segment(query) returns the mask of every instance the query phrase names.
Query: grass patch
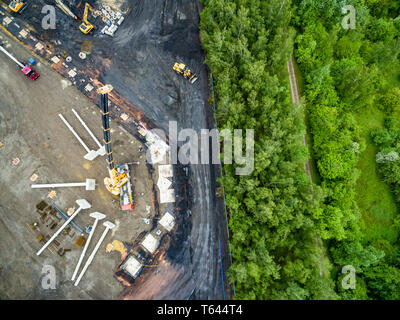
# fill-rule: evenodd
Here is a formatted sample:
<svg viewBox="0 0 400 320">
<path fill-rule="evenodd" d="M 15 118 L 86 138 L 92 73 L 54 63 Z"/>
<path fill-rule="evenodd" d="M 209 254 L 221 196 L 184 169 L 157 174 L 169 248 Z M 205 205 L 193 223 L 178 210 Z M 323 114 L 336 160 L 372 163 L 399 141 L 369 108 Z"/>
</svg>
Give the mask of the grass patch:
<svg viewBox="0 0 400 320">
<path fill-rule="evenodd" d="M 362 215 L 362 223 L 361 225 L 365 243 L 375 239 L 384 239 L 392 243 L 397 239 L 397 231 L 393 225 L 393 219 L 397 212 L 397 207 L 389 186 L 381 180 L 376 167 L 375 157 L 377 150 L 370 136 L 371 130 L 383 127 L 384 113 L 372 107 L 356 114 L 356 117 L 361 128 L 362 137 L 365 139 L 366 149 L 360 156 L 358 167 L 360 174 L 356 187 L 356 200 Z"/>
</svg>

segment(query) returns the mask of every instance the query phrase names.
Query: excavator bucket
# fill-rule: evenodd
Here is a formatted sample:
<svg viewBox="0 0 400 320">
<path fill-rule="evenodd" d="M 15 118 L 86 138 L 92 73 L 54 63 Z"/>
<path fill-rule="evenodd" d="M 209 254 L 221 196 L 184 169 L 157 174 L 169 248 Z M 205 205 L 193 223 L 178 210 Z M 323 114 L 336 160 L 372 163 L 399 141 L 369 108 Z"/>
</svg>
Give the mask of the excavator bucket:
<svg viewBox="0 0 400 320">
<path fill-rule="evenodd" d="M 198 78 L 196 75 L 195 77 L 193 77 L 190 81 L 191 85 L 192 84 L 199 79 Z"/>
</svg>

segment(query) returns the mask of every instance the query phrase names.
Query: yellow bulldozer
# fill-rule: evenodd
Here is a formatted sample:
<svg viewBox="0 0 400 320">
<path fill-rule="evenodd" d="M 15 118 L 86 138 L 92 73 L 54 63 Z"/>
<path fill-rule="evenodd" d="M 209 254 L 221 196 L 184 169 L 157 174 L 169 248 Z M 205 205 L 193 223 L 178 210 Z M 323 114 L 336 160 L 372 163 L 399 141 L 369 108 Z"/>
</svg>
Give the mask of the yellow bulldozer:
<svg viewBox="0 0 400 320">
<path fill-rule="evenodd" d="M 187 79 L 188 79 L 191 84 L 192 84 L 198 79 L 197 75 L 191 72 L 187 67 L 185 64 L 176 62 L 173 67 L 173 70 L 182 75 Z"/>
</svg>

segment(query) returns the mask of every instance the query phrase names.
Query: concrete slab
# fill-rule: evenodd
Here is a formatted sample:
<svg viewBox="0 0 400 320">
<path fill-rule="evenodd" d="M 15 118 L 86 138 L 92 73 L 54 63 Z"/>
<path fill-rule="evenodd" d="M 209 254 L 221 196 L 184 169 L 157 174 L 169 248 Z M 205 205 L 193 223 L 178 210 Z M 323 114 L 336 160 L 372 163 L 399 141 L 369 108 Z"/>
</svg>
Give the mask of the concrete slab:
<svg viewBox="0 0 400 320">
<path fill-rule="evenodd" d="M 142 242 L 141 244 L 145 249 L 151 253 L 151 254 L 155 252 L 159 245 L 159 240 L 156 239 L 153 235 L 149 233 Z"/>
</svg>

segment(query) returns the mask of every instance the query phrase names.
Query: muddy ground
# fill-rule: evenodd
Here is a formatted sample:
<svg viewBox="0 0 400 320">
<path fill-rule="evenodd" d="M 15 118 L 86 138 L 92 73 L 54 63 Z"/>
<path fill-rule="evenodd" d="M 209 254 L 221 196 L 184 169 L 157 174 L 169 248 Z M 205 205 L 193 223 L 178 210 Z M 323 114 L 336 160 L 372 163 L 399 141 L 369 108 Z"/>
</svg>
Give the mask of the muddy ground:
<svg viewBox="0 0 400 320">
<path fill-rule="evenodd" d="M 57 9 L 57 29 L 44 31 L 40 28 L 40 11 L 44 1 L 34 0 L 32 4 L 32 10 L 28 10 L 15 19 L 22 19 L 31 25 L 39 37 L 58 46 L 60 52 L 65 51 L 72 57 L 77 64 L 91 73 L 93 69 L 100 70 L 99 80 L 105 83 L 111 83 L 118 92 L 141 110 L 161 128 L 168 130 L 168 121 L 177 120 L 179 128 L 191 128 L 197 130 L 214 127 L 211 109 L 207 100 L 209 95 L 208 73 L 204 64 L 204 53 L 201 48 L 198 29 L 200 4 L 196 1 L 173 0 L 138 0 L 119 3 L 122 11 L 127 12 L 126 18 L 114 38 L 99 34 L 98 30 L 91 35 L 83 35 L 78 29 L 78 23 L 70 19 Z M 178 229 L 157 271 L 147 272 L 136 282 L 135 286 L 123 292 L 126 298 L 155 299 L 223 299 L 220 258 L 224 265 L 224 280 L 227 298 L 231 295 L 226 276 L 226 270 L 229 263 L 226 245 L 226 226 L 221 201 L 215 195 L 217 166 L 211 165 L 191 165 L 187 178 L 183 166 L 175 166 L 176 183 L 175 187 L 179 194 L 175 208 L 180 215 Z M 191 70 L 199 75 L 199 80 L 192 85 L 172 70 L 172 66 L 175 61 L 181 61 L 187 64 Z M 77 57 L 83 47 L 90 48 L 87 60 L 81 61 Z M 83 11 L 83 4 L 77 1 L 75 9 L 78 15 Z M 220 257 L 220 239 L 222 248 L 222 257 Z M 160 280 L 164 283 L 161 289 Z"/>
<path fill-rule="evenodd" d="M 132 244 L 141 232 L 150 230 L 151 226 L 144 223 L 143 218 L 153 218 L 155 214 L 152 189 L 157 177 L 152 178 L 146 166 L 144 153 L 139 152 L 140 143 L 115 123 L 111 122 L 115 159 L 119 162 L 140 161 L 139 165 L 131 166 L 136 204 L 136 210 L 128 214 L 121 211 L 118 204 L 112 201 L 114 197 L 106 190 L 102 179 L 108 175 L 106 158 L 100 156 L 90 162 L 83 158 L 86 152 L 58 117 L 60 112 L 92 150 L 98 148 L 72 113 L 71 108 L 76 110 L 101 142 L 102 135 L 100 110 L 67 81 L 45 64 L 39 63 L 37 69 L 41 76 L 37 81 L 28 80 L 3 53 L 0 57 L 0 128 L 0 165 L 0 195 L 0 299 L 118 299 L 123 288 L 113 276 L 115 266 L 121 261 L 121 255 L 115 251 L 106 253 L 105 246 L 115 240 Z M 39 256 L 35 255 L 44 243 L 37 243 L 36 236 L 27 226 L 38 221 L 41 235 L 52 235 L 65 221 L 60 219 L 56 228 L 51 231 L 39 218 L 36 205 L 43 200 L 49 204 L 53 202 L 66 212 L 68 208 L 76 208 L 75 199 L 86 198 L 93 207 L 80 213 L 74 220 L 83 230 L 94 222 L 89 216 L 89 212 L 100 211 L 107 215 L 106 219 L 116 224 L 116 228 L 109 232 L 87 272 L 77 288 L 70 280 L 82 249 L 76 248 L 73 244 L 80 234 L 72 229 L 73 237 L 61 234 L 56 239 L 62 248 L 71 250 L 61 257 L 53 250 L 44 252 Z M 97 182 L 96 191 L 87 191 L 83 188 L 31 189 L 31 183 L 80 182 L 93 177 Z M 56 290 L 44 290 L 41 285 L 42 269 L 46 263 L 56 268 Z M 20 58 L 29 57 L 30 53 L 1 31 L 0 39 L 15 56 Z M 100 222 L 88 249 L 87 257 L 100 237 L 104 227 Z M 47 193 L 56 190 L 56 196 L 51 200 Z M 12 158 L 20 158 L 18 165 L 12 164 Z M 34 174 L 38 175 L 36 181 L 32 182 L 29 178 Z M 146 206 L 150 206 L 150 212 L 146 212 Z"/>
</svg>

